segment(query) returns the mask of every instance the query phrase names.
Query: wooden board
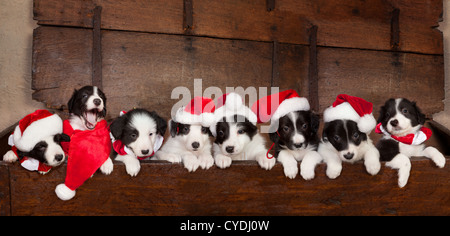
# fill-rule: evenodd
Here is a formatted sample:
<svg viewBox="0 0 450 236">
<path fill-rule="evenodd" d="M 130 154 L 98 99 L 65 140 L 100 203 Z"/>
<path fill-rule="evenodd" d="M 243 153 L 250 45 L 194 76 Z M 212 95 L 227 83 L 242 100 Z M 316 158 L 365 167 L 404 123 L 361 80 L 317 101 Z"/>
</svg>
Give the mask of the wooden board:
<svg viewBox="0 0 450 236">
<path fill-rule="evenodd" d="M 325 164 L 320 164 L 316 170 L 316 178 L 308 182 L 298 176 L 293 180 L 284 177 L 282 166 L 278 164 L 270 171 L 263 170 L 254 162 L 238 162 L 224 170 L 214 167 L 208 170 L 198 170 L 191 174 L 179 164 L 151 161 L 142 164 L 139 175 L 133 178 L 127 175 L 123 164 L 115 163 L 114 170 L 110 176 L 97 173 L 77 190 L 75 198 L 66 202 L 59 200 L 54 193 L 54 187 L 63 181 L 65 174 L 64 166 L 56 169 L 47 175 L 43 176 L 25 170 L 17 164 L 11 165 L 11 197 L 12 215 L 230 215 L 446 215 L 450 214 L 450 178 L 448 174 L 450 167 L 449 160 L 443 169 L 436 168 L 430 160 L 421 158 L 413 160 L 411 174 L 408 184 L 400 190 L 397 185 L 397 172 L 383 165 L 379 175 L 373 176 L 367 174 L 362 163 L 344 164 L 341 176 L 334 180 L 328 179 L 325 175 Z"/>
<path fill-rule="evenodd" d="M 295 0 L 275 0 L 275 8 L 271 11 L 267 11 L 266 0 L 249 1 L 233 0 L 220 1 L 192 0 L 193 18 L 193 27 L 189 30 L 189 34 L 212 37 L 253 40 L 258 41 L 274 41 L 297 44 L 309 44 L 307 31 L 313 25 L 318 26 L 318 46 L 324 46 L 371 49 L 378 50 L 390 50 L 394 49 L 391 44 L 391 29 L 392 17 L 394 9 L 399 9 L 398 22 L 398 35 L 399 45 L 395 50 L 433 54 L 443 54 L 442 34 L 436 29 L 442 13 L 442 0 L 391 0 L 387 1 L 379 0 L 362 1 L 358 0 L 321 1 Z M 34 2 L 34 17 L 39 24 L 84 27 L 92 27 L 93 10 L 95 6 L 102 6 L 102 29 L 108 29 L 176 34 L 185 34 L 183 27 L 183 0 L 162 1 L 126 0 L 122 1 L 102 0 L 76 1 L 41 0 Z"/>
<path fill-rule="evenodd" d="M 10 181 L 9 170 L 9 166 L 4 163 L 0 160 L 0 216 L 7 216 L 11 215 L 11 208 L 10 201 L 11 203 L 10 196 Z"/>
</svg>

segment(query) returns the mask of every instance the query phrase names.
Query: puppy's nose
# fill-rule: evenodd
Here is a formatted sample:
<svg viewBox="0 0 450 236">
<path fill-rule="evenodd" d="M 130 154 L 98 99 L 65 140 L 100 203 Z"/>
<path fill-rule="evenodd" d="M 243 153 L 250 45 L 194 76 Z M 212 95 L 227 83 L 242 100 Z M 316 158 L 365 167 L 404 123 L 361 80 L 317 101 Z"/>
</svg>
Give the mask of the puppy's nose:
<svg viewBox="0 0 450 236">
<path fill-rule="evenodd" d="M 200 145 L 199 142 L 194 142 L 190 145 L 192 145 L 192 147 L 196 149 L 197 147 L 198 149 Z"/>
<path fill-rule="evenodd" d="M 294 147 L 297 148 L 301 148 L 302 147 L 302 143 L 294 143 Z"/>
<path fill-rule="evenodd" d="M 59 162 L 64 158 L 64 155 L 60 154 L 56 154 L 55 156 L 55 160 Z"/>
<path fill-rule="evenodd" d="M 93 101 L 94 105 L 99 106 L 101 103 L 101 99 L 97 98 L 96 97 Z"/>
<path fill-rule="evenodd" d="M 234 149 L 234 146 L 228 146 L 227 145 L 226 150 L 228 153 L 233 153 Z"/>
<path fill-rule="evenodd" d="M 396 127 L 398 124 L 399 123 L 398 120 L 394 119 L 395 120 L 390 121 L 390 124 L 394 127 Z"/>
<path fill-rule="evenodd" d="M 149 153 L 149 152 L 148 148 L 147 150 L 141 150 L 141 153 L 145 155 Z"/>
<path fill-rule="evenodd" d="M 345 154 L 344 157 L 345 158 L 349 160 L 353 158 L 354 154 L 349 152 L 350 153 Z"/>
</svg>

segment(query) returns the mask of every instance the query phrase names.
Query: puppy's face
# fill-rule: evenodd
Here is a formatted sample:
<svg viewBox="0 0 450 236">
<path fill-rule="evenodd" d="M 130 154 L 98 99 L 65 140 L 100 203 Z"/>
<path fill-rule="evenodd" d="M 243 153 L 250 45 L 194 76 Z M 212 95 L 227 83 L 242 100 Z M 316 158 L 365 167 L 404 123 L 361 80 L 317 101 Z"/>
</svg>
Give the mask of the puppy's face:
<svg viewBox="0 0 450 236">
<path fill-rule="evenodd" d="M 411 133 L 414 133 L 421 128 L 421 127 L 425 122 L 425 115 L 421 113 L 420 109 L 416 105 L 416 103 L 402 98 L 396 99 L 390 99 L 386 101 L 385 105 L 381 107 L 380 111 L 380 115 L 378 121 L 390 134 L 401 137 Z"/>
<path fill-rule="evenodd" d="M 79 117 L 86 129 L 94 129 L 98 121 L 102 120 L 106 115 L 106 97 L 104 93 L 100 89 L 95 86 L 86 86 L 78 90 L 75 90 L 71 98 L 68 103 L 69 113 Z"/>
<path fill-rule="evenodd" d="M 239 155 L 245 149 L 246 145 L 250 143 L 253 137 L 257 131 L 257 127 L 245 118 L 242 116 L 236 115 L 231 119 L 226 119 L 237 121 L 235 122 L 227 122 L 223 121 L 216 124 L 216 128 L 217 136 L 214 142 L 219 145 L 223 154 L 228 156 Z"/>
<path fill-rule="evenodd" d="M 135 109 L 114 120 L 110 127 L 112 133 L 115 139 L 120 139 L 124 145 L 131 149 L 136 156 L 141 157 L 147 156 L 153 153 L 157 135 L 163 136 L 167 128 L 166 121 L 154 112 L 149 112 L 143 109 Z"/>
<path fill-rule="evenodd" d="M 178 123 L 172 120 L 171 119 L 170 126 L 170 132 L 172 137 L 176 137 L 180 139 L 184 145 L 185 149 L 193 152 L 197 152 L 201 151 L 209 141 L 210 132 L 208 128 L 200 125 L 194 125 Z"/>
<path fill-rule="evenodd" d="M 47 137 L 41 141 L 36 144 L 33 149 L 29 152 L 21 152 L 19 149 L 17 152 L 20 158 L 26 157 L 30 157 L 50 166 L 54 167 L 59 165 L 64 162 L 65 158 L 65 154 L 61 146 L 61 142 L 70 142 L 70 137 L 65 134 L 58 134 L 56 135 Z"/>
<path fill-rule="evenodd" d="M 308 143 L 316 136 L 319 125 L 319 117 L 310 111 L 298 111 L 294 112 L 291 112 L 284 116 L 279 119 L 278 128 L 278 134 L 274 133 L 270 134 L 270 137 L 273 142 L 278 142 L 281 147 L 292 150 L 298 150 L 307 148 Z"/>
<path fill-rule="evenodd" d="M 325 123 L 322 138 L 325 142 L 329 142 L 336 150 L 341 160 L 346 161 L 351 161 L 358 156 L 358 147 L 362 142 L 367 140 L 367 135 L 359 130 L 356 122 L 348 120 L 335 120 L 330 122 Z"/>
</svg>

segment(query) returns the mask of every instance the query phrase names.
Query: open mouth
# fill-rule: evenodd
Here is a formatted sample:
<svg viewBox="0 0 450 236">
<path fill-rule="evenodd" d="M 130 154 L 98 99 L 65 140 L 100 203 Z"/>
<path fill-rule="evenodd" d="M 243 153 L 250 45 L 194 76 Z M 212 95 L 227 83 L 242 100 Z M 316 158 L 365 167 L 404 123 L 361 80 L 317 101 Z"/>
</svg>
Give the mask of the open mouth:
<svg viewBox="0 0 450 236">
<path fill-rule="evenodd" d="M 92 110 L 84 112 L 83 115 L 83 119 L 84 117 L 86 127 L 91 130 L 95 128 L 99 115 L 99 111 L 96 109 L 92 109 Z"/>
</svg>

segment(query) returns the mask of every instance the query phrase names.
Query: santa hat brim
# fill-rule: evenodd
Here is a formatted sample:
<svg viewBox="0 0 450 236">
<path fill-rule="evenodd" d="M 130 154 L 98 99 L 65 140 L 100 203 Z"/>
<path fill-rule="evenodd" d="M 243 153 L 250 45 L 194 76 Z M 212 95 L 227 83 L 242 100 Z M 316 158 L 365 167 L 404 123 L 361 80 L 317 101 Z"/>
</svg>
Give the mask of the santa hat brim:
<svg viewBox="0 0 450 236">
<path fill-rule="evenodd" d="M 13 136 L 14 144 L 17 148 L 19 150 L 24 152 L 28 152 L 32 150 L 37 143 L 41 141 L 45 138 L 49 136 L 55 135 L 63 132 L 63 126 L 61 118 L 56 114 L 47 117 L 39 120 L 34 121 L 34 122 L 27 126 L 23 133 L 20 129 L 19 125 L 15 128 Z"/>
<path fill-rule="evenodd" d="M 197 115 L 195 115 L 185 111 L 185 107 L 184 106 L 180 108 L 177 111 L 173 120 L 176 122 L 184 124 L 199 124 L 203 126 L 208 127 L 215 122 L 215 117 L 213 113 L 207 113 L 205 112 L 201 114 Z"/>
<path fill-rule="evenodd" d="M 374 129 L 376 125 L 376 121 L 372 113 L 371 114 L 367 114 L 362 117 L 358 114 L 348 102 L 344 102 L 334 107 L 332 106 L 326 109 L 323 114 L 324 122 L 330 122 L 334 120 L 351 120 L 357 123 L 358 128 L 361 132 L 368 133 Z"/>
<path fill-rule="evenodd" d="M 309 101 L 305 98 L 299 97 L 294 97 L 285 100 L 279 105 L 277 109 L 274 113 L 271 118 L 272 121 L 278 120 L 290 112 L 297 111 L 302 111 L 302 110 L 306 111 L 310 109 Z"/>
</svg>

